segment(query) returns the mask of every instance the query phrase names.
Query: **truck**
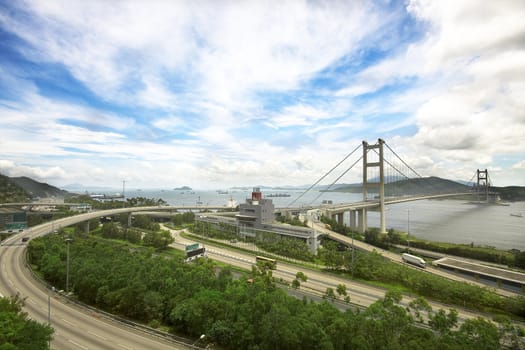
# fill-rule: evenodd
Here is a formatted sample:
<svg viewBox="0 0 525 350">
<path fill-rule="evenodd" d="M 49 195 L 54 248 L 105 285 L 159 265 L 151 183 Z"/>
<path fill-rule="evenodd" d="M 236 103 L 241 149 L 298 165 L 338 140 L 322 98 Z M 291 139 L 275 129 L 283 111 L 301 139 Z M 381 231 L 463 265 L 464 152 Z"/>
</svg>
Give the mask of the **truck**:
<svg viewBox="0 0 525 350">
<path fill-rule="evenodd" d="M 421 258 L 420 257 L 405 253 L 402 254 L 402 259 L 404 262 L 412 264 L 422 268 L 425 268 L 426 266 L 426 261 Z"/>
</svg>

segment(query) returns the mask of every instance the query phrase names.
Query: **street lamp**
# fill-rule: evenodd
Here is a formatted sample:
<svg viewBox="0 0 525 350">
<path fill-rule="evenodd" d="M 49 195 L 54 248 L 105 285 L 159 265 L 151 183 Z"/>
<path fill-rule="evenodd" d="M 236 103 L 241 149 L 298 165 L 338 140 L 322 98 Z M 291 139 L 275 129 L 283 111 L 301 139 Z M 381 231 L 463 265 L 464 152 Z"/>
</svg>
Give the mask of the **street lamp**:
<svg viewBox="0 0 525 350">
<path fill-rule="evenodd" d="M 409 238 L 410 232 L 410 210 L 408 207 L 407 212 L 407 237 L 408 251 L 410 254 L 410 242 Z"/>
<path fill-rule="evenodd" d="M 196 343 L 205 338 L 206 335 L 204 334 L 202 334 L 198 339 L 191 344 L 191 346 L 194 346 Z"/>
<path fill-rule="evenodd" d="M 66 295 L 70 294 L 69 293 L 69 243 L 74 240 L 70 238 L 66 238 L 65 241 L 67 245 L 67 249 L 66 268 Z"/>
</svg>

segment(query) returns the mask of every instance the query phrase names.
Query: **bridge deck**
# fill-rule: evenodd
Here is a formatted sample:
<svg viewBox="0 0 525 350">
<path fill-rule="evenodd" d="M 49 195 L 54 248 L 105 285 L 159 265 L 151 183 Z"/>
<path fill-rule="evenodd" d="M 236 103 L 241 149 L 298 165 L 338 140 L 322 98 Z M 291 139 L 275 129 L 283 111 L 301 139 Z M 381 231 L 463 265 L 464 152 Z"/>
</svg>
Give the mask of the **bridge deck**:
<svg viewBox="0 0 525 350">
<path fill-rule="evenodd" d="M 525 273 L 521 273 L 513 271 L 483 265 L 455 259 L 448 257 L 440 259 L 433 262 L 438 266 L 456 270 L 493 279 L 507 281 L 514 284 L 525 286 Z"/>
</svg>

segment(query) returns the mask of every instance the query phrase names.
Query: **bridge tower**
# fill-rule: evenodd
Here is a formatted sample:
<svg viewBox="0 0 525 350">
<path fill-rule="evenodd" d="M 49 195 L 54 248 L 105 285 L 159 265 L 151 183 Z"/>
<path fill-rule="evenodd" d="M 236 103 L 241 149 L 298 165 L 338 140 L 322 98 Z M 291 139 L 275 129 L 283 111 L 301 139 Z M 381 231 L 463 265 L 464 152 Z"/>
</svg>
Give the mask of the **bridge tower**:
<svg viewBox="0 0 525 350">
<path fill-rule="evenodd" d="M 379 138 L 376 144 L 369 144 L 365 141 L 362 142 L 363 146 L 363 201 L 368 201 L 368 190 L 374 188 L 378 188 L 380 205 L 380 233 L 386 233 L 385 201 L 384 190 L 384 163 L 383 152 L 384 140 Z M 379 182 L 369 182 L 368 175 L 368 168 L 379 168 Z M 378 149 L 378 153 L 379 157 L 377 161 L 369 161 L 368 150 Z M 362 229 L 366 230 L 367 225 L 366 214 L 367 216 L 366 209 L 362 209 L 362 212 L 358 214 L 362 217 Z"/>
<path fill-rule="evenodd" d="M 477 169 L 477 190 L 480 194 L 483 190 L 485 194 L 485 199 L 488 203 L 489 199 L 489 192 L 490 182 L 489 184 L 488 169 L 482 170 Z"/>
</svg>

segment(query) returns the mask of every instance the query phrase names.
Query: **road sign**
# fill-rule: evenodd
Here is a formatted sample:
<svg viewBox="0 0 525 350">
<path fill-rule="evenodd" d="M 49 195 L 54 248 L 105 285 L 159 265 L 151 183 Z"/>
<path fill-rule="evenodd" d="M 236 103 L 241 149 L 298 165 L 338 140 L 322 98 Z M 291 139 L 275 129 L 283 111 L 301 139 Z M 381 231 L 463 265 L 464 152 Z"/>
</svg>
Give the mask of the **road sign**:
<svg viewBox="0 0 525 350">
<path fill-rule="evenodd" d="M 27 228 L 27 223 L 25 222 L 14 222 L 10 223 L 6 223 L 5 225 L 5 229 L 9 231 L 15 231 L 22 230 Z"/>
<path fill-rule="evenodd" d="M 185 246 L 185 250 L 186 252 L 195 250 L 199 248 L 199 244 L 198 243 L 194 243 L 196 244 L 193 244 Z"/>
</svg>

